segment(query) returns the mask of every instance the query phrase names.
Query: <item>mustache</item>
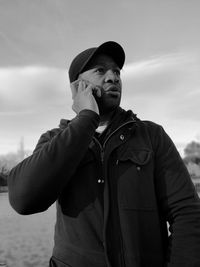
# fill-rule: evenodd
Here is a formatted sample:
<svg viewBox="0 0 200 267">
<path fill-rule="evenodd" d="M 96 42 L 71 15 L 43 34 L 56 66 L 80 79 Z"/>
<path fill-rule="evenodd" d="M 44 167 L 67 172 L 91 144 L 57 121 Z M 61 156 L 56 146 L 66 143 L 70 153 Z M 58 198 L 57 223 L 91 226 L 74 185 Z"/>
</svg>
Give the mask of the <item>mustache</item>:
<svg viewBox="0 0 200 267">
<path fill-rule="evenodd" d="M 106 91 L 113 91 L 120 92 L 121 90 L 121 86 L 118 84 L 109 84 L 111 85 L 106 85 L 104 89 L 103 87 L 104 91 L 108 92 Z"/>
</svg>

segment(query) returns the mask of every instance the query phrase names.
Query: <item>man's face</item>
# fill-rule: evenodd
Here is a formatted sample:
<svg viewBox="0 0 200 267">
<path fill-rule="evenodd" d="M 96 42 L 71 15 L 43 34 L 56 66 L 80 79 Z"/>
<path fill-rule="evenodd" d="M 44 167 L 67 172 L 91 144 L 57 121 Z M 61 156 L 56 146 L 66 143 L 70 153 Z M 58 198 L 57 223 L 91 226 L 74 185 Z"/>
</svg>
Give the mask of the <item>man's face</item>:
<svg viewBox="0 0 200 267">
<path fill-rule="evenodd" d="M 82 79 L 97 86 L 101 88 L 101 97 L 94 96 L 97 102 L 99 109 L 101 115 L 105 114 L 113 110 L 120 105 L 121 97 L 122 84 L 120 76 L 120 69 L 110 56 L 100 54 L 94 58 L 87 68 L 87 70 L 79 75 L 79 79 Z"/>
</svg>

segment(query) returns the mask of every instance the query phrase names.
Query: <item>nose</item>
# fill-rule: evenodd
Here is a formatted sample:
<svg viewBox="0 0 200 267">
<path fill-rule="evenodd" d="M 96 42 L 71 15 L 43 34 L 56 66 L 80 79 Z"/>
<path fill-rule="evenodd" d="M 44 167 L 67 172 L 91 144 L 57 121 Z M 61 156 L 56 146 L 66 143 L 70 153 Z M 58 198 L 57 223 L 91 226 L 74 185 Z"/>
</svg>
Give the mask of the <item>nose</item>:
<svg viewBox="0 0 200 267">
<path fill-rule="evenodd" d="M 117 74 L 112 70 L 108 70 L 106 73 L 105 78 L 105 82 L 108 83 L 119 83 L 119 78 Z"/>
</svg>

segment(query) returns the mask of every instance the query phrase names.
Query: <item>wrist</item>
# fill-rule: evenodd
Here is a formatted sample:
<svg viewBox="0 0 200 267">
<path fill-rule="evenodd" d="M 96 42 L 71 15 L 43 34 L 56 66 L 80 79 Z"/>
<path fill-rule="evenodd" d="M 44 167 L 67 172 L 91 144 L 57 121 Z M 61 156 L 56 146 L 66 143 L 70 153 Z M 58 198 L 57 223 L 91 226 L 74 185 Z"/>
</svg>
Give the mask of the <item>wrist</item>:
<svg viewBox="0 0 200 267">
<path fill-rule="evenodd" d="M 83 109 L 85 110 L 81 110 L 78 115 L 78 117 L 87 117 L 93 121 L 96 126 L 94 127 L 96 128 L 98 127 L 100 122 L 100 118 L 99 114 L 92 110 L 88 109 Z"/>
</svg>

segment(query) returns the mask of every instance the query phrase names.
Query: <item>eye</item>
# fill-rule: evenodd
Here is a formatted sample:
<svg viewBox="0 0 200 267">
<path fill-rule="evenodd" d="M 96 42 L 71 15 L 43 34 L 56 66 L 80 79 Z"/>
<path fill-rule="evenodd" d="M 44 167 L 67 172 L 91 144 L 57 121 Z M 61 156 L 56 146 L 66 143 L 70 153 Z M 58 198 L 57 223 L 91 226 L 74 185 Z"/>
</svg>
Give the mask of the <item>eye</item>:
<svg viewBox="0 0 200 267">
<path fill-rule="evenodd" d="M 97 68 L 96 68 L 95 72 L 101 74 L 103 74 L 105 72 L 103 67 L 99 67 Z"/>
<path fill-rule="evenodd" d="M 113 70 L 113 72 L 118 76 L 120 76 L 120 70 L 118 69 Z"/>
</svg>

